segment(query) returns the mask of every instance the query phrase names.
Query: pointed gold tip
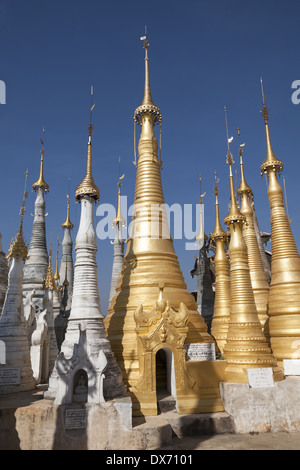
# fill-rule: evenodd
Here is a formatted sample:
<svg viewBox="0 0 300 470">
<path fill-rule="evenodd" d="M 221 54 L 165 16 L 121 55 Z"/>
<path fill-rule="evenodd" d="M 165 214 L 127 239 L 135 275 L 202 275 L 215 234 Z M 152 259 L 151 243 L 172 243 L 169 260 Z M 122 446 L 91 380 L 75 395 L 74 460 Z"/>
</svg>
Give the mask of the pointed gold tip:
<svg viewBox="0 0 300 470">
<path fill-rule="evenodd" d="M 215 226 L 213 231 L 210 235 L 210 238 L 214 240 L 217 239 L 224 239 L 224 241 L 227 237 L 226 233 L 223 229 L 221 225 L 219 214 L 219 205 L 218 198 L 219 190 L 218 188 L 219 178 L 217 178 L 217 174 L 216 172 L 214 173 L 215 177 L 214 195 L 216 196 L 216 200 L 215 204 L 216 208 L 216 213 Z"/>
<path fill-rule="evenodd" d="M 247 183 L 245 178 L 243 162 L 243 148 L 245 144 L 241 144 L 240 137 L 240 129 L 238 129 L 239 145 L 240 164 L 241 180 L 239 188 L 237 190 L 237 194 L 245 193 L 252 194 L 252 190 L 250 186 Z"/>
<path fill-rule="evenodd" d="M 269 129 L 268 118 L 268 110 L 265 103 L 265 96 L 263 92 L 262 79 L 261 77 L 261 82 L 263 102 L 263 108 L 261 112 L 264 118 L 266 134 L 267 153 L 266 158 L 261 167 L 261 175 L 268 172 L 268 170 L 274 170 L 280 173 L 283 168 L 283 163 L 275 156 L 272 148 Z"/>
<path fill-rule="evenodd" d="M 41 153 L 40 168 L 40 172 L 39 179 L 32 185 L 32 189 L 36 191 L 37 190 L 40 188 L 44 188 L 46 190 L 44 191 L 49 191 L 49 185 L 45 182 L 43 173 L 44 149 L 44 137 L 45 125 L 43 128 L 43 137 L 41 140 L 42 147 L 41 148 Z"/>
<path fill-rule="evenodd" d="M 68 194 L 67 197 L 67 216 L 65 221 L 62 225 L 62 228 L 68 228 L 73 229 L 74 227 L 70 220 L 70 199 Z"/>
</svg>

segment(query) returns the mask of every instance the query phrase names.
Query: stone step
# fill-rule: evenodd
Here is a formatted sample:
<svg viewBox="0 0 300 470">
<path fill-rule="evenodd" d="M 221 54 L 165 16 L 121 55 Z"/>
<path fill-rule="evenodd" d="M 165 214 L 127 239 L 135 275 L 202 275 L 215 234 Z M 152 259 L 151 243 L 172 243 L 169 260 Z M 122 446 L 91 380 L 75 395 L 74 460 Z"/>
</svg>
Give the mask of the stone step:
<svg viewBox="0 0 300 470">
<path fill-rule="evenodd" d="M 145 446 L 149 449 L 160 448 L 171 448 L 174 438 L 182 439 L 184 437 L 192 436 L 194 437 L 206 435 L 231 434 L 235 434 L 234 424 L 230 415 L 225 412 L 208 413 L 188 415 L 180 415 L 175 411 L 167 411 L 155 416 L 149 416 L 133 418 L 133 432 L 135 440 L 137 446 Z"/>
<path fill-rule="evenodd" d="M 159 414 L 164 413 L 170 411 L 175 411 L 176 409 L 176 399 L 171 395 L 159 396 L 158 394 L 157 404 L 158 412 Z"/>
</svg>

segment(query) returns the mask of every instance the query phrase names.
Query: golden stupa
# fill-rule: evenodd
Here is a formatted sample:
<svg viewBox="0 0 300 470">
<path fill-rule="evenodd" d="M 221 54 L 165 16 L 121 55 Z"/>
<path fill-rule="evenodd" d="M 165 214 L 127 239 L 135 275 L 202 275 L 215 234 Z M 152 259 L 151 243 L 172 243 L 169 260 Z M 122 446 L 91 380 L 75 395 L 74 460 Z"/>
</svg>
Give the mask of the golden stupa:
<svg viewBox="0 0 300 470">
<path fill-rule="evenodd" d="M 224 357 L 227 363 L 224 373 L 224 382 L 248 383 L 248 376 L 247 369 L 252 368 L 272 368 L 274 381 L 283 380 L 284 377 L 282 369 L 279 368 L 267 342 L 261 327 L 256 308 L 251 282 L 247 251 L 247 247 L 242 234 L 242 225 L 246 223 L 246 218 L 239 210 L 237 205 L 233 182 L 232 167 L 233 161 L 229 146 L 228 132 L 227 130 L 228 151 L 227 156 L 227 160 L 230 170 L 230 198 L 231 202 L 229 212 L 224 221 L 230 230 L 230 243 L 229 247 L 230 263 L 230 295 L 231 299 L 230 310 L 230 318 L 226 344 L 224 348 Z M 226 128 L 227 126 L 227 114 L 226 116 Z"/>
<path fill-rule="evenodd" d="M 278 362 L 282 367 L 284 359 L 300 359 L 300 353 L 300 259 L 291 228 L 284 206 L 282 189 L 277 178 L 277 173 L 280 174 L 283 168 L 283 163 L 275 157 L 271 143 L 268 122 L 268 110 L 265 103 L 265 97 L 262 88 L 263 100 L 263 108 L 262 113 L 264 118 L 266 133 L 267 153 L 266 158 L 261 167 L 261 174 L 267 174 L 268 180 L 268 194 L 271 216 L 271 236 L 272 252 L 271 279 L 269 297 L 269 332 L 272 351 Z"/>
<path fill-rule="evenodd" d="M 264 270 L 256 235 L 254 227 L 253 214 L 253 193 L 251 187 L 246 182 L 244 173 L 243 158 L 243 153 L 242 146 L 245 144 L 240 144 L 239 148 L 240 160 L 241 181 L 236 193 L 240 196 L 241 203 L 240 212 L 245 216 L 246 222 L 242 227 L 243 237 L 247 246 L 248 260 L 251 281 L 256 307 L 259 319 L 264 331 L 268 317 L 268 304 L 269 286 L 266 275 Z M 238 133 L 240 138 L 240 133 L 238 128 Z"/>
<path fill-rule="evenodd" d="M 155 125 L 161 123 L 161 112 L 152 100 L 149 77 L 148 42 L 144 35 L 145 61 L 145 86 L 142 104 L 135 110 L 134 119 L 136 124 L 142 127 L 139 141 L 134 206 L 135 211 L 133 217 L 125 256 L 115 295 L 112 299 L 104 322 L 109 340 L 117 361 L 123 373 L 123 378 L 133 399 L 133 414 L 151 415 L 157 413 L 157 361 L 156 354 L 164 350 L 167 357 L 173 356 L 172 378 L 168 378 L 177 384 L 171 393 L 177 397 L 177 408 L 179 412 L 188 412 L 215 411 L 223 409 L 219 394 L 217 381 L 212 380 L 217 375 L 213 370 L 207 387 L 201 391 L 198 386 L 199 380 L 191 375 L 197 361 L 186 361 L 185 345 L 196 343 L 214 343 L 213 339 L 207 332 L 207 328 L 203 319 L 197 311 L 197 305 L 193 296 L 187 289 L 171 239 L 165 209 L 161 178 L 162 165 L 158 153 L 158 144 L 154 130 Z M 205 364 L 200 370 L 199 374 L 204 373 Z"/>
<path fill-rule="evenodd" d="M 216 341 L 221 353 L 223 353 L 226 342 L 230 316 L 230 286 L 229 265 L 229 261 L 225 251 L 225 245 L 228 241 L 228 234 L 222 228 L 219 215 L 218 188 L 218 184 L 219 179 L 216 178 L 216 172 L 215 175 L 215 187 L 214 191 L 216 198 L 216 218 L 214 230 L 210 235 L 210 237 L 215 243 L 216 249 L 214 261 L 215 273 L 215 295 L 214 310 L 211 329 L 211 333 Z"/>
</svg>

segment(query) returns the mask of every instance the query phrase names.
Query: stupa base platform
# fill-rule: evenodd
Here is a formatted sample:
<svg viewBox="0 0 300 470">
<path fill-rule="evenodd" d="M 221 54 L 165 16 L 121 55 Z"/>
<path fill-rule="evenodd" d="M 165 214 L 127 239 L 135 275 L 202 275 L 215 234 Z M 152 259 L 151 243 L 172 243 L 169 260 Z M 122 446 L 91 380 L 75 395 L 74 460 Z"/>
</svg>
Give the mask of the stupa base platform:
<svg viewBox="0 0 300 470">
<path fill-rule="evenodd" d="M 300 404 L 298 399 L 300 390 L 300 377 L 290 375 L 285 380 L 275 383 L 274 387 L 252 388 L 247 384 L 219 383 L 225 411 L 188 414 L 180 414 L 175 410 L 175 399 L 169 396 L 159 397 L 158 416 L 148 416 L 132 417 L 132 403 L 129 397 L 111 400 L 104 403 L 91 405 L 79 403 L 68 405 L 54 405 L 52 400 L 43 399 L 43 387 L 39 386 L 36 390 L 1 396 L 0 409 L 0 450 L 146 450 L 182 448 L 180 442 L 188 443 L 189 436 L 194 442 L 198 435 L 200 443 L 201 436 L 252 435 L 271 435 L 285 437 L 289 433 L 297 435 L 300 431 Z"/>
<path fill-rule="evenodd" d="M 270 387 L 265 387 L 251 388 L 247 383 L 240 383 L 220 382 L 220 388 L 224 409 L 233 419 L 236 433 L 252 433 L 279 432 L 286 431 L 291 432 L 300 431 L 300 404 L 299 400 L 300 392 L 300 376 L 287 376 L 284 380 L 276 382 Z"/>
</svg>

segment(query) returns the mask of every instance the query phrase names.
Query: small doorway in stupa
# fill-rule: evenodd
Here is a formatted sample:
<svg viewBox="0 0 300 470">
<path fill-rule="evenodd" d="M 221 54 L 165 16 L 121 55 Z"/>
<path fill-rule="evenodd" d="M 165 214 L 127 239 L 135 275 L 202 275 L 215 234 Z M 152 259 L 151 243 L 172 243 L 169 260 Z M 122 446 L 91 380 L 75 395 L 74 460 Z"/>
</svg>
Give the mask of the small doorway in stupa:
<svg viewBox="0 0 300 470">
<path fill-rule="evenodd" d="M 156 354 L 156 387 L 157 397 L 158 413 L 160 413 L 168 411 L 172 411 L 176 409 L 176 383 L 175 376 L 174 359 L 173 354 L 171 350 L 167 348 L 163 348 L 158 350 Z"/>
<path fill-rule="evenodd" d="M 82 369 L 81 369 L 76 372 L 74 379 L 73 392 L 72 402 L 86 403 L 87 402 L 88 394 L 88 377 L 86 371 Z"/>
</svg>

